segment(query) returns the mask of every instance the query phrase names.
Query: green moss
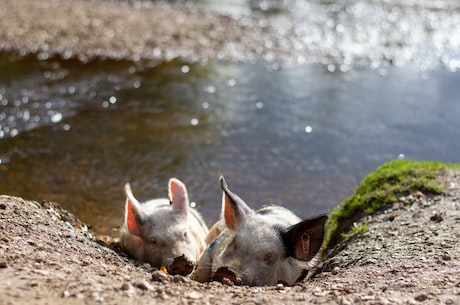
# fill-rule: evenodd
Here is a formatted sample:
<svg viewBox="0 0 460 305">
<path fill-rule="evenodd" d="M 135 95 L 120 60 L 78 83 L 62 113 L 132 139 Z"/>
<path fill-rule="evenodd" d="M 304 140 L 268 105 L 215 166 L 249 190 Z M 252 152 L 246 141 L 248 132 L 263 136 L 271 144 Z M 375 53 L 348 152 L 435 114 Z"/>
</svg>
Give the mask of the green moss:
<svg viewBox="0 0 460 305">
<path fill-rule="evenodd" d="M 424 161 L 394 160 L 383 165 L 373 172 L 367 175 L 358 186 L 354 194 L 346 199 L 339 205 L 331 210 L 326 227 L 326 236 L 323 245 L 323 249 L 327 249 L 333 247 L 338 240 L 342 233 L 347 232 L 354 221 L 355 221 L 361 216 L 367 214 L 371 214 L 381 209 L 387 205 L 396 202 L 399 197 L 406 195 L 414 191 L 420 191 L 425 194 L 440 194 L 443 190 L 434 180 L 439 171 L 449 168 L 455 168 L 460 169 L 460 164 L 450 164 L 438 162 Z"/>
<path fill-rule="evenodd" d="M 350 231 L 345 233 L 345 232 L 341 234 L 341 237 L 347 239 L 345 238 L 350 238 L 354 236 L 362 234 L 368 231 L 368 225 L 365 223 L 361 223 L 357 224 L 355 223 L 354 222 L 353 227 Z"/>
</svg>

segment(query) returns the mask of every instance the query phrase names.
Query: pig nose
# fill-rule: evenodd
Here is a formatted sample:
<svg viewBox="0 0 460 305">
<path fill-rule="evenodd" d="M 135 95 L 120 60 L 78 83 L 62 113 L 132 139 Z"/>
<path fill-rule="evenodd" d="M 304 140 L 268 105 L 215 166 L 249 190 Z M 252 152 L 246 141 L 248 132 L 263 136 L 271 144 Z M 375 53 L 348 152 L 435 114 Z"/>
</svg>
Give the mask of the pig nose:
<svg viewBox="0 0 460 305">
<path fill-rule="evenodd" d="M 168 267 L 168 273 L 172 275 L 180 275 L 185 276 L 189 274 L 193 271 L 195 263 L 192 261 L 188 260 L 184 255 L 175 258 L 173 262 Z"/>
<path fill-rule="evenodd" d="M 235 272 L 234 272 L 226 267 L 220 267 L 215 273 L 212 279 L 214 281 L 218 281 L 224 284 L 230 285 L 234 284 L 235 285 L 241 285 L 241 279 L 236 276 Z"/>
</svg>

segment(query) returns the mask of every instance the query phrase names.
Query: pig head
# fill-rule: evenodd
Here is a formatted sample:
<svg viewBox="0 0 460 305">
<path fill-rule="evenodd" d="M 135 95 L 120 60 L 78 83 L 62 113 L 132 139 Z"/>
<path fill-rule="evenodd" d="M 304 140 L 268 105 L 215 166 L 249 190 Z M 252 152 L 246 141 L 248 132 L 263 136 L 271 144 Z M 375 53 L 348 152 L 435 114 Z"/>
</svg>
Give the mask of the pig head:
<svg viewBox="0 0 460 305">
<path fill-rule="evenodd" d="M 212 227 L 207 239 L 211 240 L 201 258 L 193 277 L 198 281 L 203 282 L 214 280 L 252 286 L 274 285 L 278 283 L 292 285 L 302 277 L 308 268 L 308 263 L 317 253 L 322 243 L 324 235 L 324 225 L 328 216 L 324 215 L 303 221 L 290 211 L 282 207 L 273 205 L 263 207 L 254 212 L 240 197 L 230 191 L 223 177 L 219 179 L 223 192 L 222 215 L 221 220 Z"/>
<path fill-rule="evenodd" d="M 156 267 L 165 266 L 170 274 L 189 275 L 193 270 L 196 262 L 205 248 L 205 239 L 208 229 L 205 223 L 197 211 L 189 207 L 189 202 L 187 190 L 184 184 L 176 178 L 171 178 L 169 182 L 169 198 L 151 200 L 140 204 L 133 195 L 129 184 L 125 184 L 126 199 L 124 224 L 121 231 L 120 244 L 131 256 L 140 261 L 149 263 Z"/>
</svg>

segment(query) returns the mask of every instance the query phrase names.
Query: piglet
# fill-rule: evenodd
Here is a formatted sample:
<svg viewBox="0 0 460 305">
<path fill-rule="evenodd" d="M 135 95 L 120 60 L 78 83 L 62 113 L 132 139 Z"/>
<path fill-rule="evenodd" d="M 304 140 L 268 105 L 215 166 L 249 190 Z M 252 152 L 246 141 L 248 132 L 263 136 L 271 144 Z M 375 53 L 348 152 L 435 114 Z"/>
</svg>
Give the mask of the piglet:
<svg viewBox="0 0 460 305">
<path fill-rule="evenodd" d="M 229 190 L 224 178 L 220 176 L 220 182 L 223 192 L 222 215 L 221 220 L 214 225 L 207 237 L 209 243 L 198 264 L 193 279 L 202 282 L 214 280 L 232 284 L 258 286 L 282 284 L 287 285 L 292 285 L 303 277 L 309 269 L 308 263 L 317 253 L 322 243 L 324 235 L 324 225 L 327 219 L 326 214 L 310 219 L 302 220 L 289 210 L 280 206 L 273 205 L 265 206 L 255 211 L 250 208 L 241 198 Z"/>
<path fill-rule="evenodd" d="M 125 184 L 126 199 L 124 224 L 121 231 L 120 243 L 129 255 L 140 261 L 147 262 L 158 268 L 165 266 L 169 274 L 189 275 L 193 270 L 196 263 L 206 245 L 204 241 L 208 232 L 208 228 L 199 213 L 189 206 L 188 194 L 185 185 L 179 180 L 172 177 L 169 181 L 169 199 L 163 198 L 150 200 L 144 203 L 139 203 L 133 195 L 129 184 Z"/>
</svg>

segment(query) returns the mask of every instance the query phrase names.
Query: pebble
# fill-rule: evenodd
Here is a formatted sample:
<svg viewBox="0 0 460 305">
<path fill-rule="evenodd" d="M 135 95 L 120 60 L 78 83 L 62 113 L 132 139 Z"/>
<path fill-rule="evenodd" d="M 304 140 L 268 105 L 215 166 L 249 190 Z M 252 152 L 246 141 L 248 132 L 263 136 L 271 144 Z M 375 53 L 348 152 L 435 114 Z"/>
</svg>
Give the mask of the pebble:
<svg viewBox="0 0 460 305">
<path fill-rule="evenodd" d="M 430 217 L 430 221 L 436 222 L 438 223 L 443 221 L 443 219 L 442 215 L 441 215 L 437 213 L 435 214 Z"/>
<path fill-rule="evenodd" d="M 154 289 L 152 285 L 146 281 L 140 281 L 135 283 L 134 282 L 134 286 L 142 290 L 146 290 L 150 291 Z"/>
<path fill-rule="evenodd" d="M 123 291 L 128 291 L 133 290 L 133 286 L 129 283 L 123 283 L 121 287 L 119 288 Z"/>
<path fill-rule="evenodd" d="M 192 281 L 188 278 L 180 275 L 175 275 L 173 278 L 173 282 L 178 283 L 186 283 Z"/>
<path fill-rule="evenodd" d="M 338 274 L 340 271 L 340 267 L 337 267 L 337 266 L 333 268 L 332 273 L 334 275 Z"/>
<path fill-rule="evenodd" d="M 77 293 L 75 296 L 76 298 L 81 300 L 85 298 L 84 294 L 80 293 Z"/>
<path fill-rule="evenodd" d="M 425 294 L 421 294 L 419 295 L 414 298 L 415 300 L 420 302 L 424 301 L 429 297 Z"/>
<path fill-rule="evenodd" d="M 164 271 L 158 270 L 156 270 L 152 272 L 152 281 L 158 281 L 162 282 L 168 279 L 168 275 L 163 272 Z"/>
<path fill-rule="evenodd" d="M 203 297 L 203 293 L 202 293 L 195 291 L 190 291 L 192 292 L 188 293 L 187 298 L 192 299 L 199 299 Z"/>
</svg>

